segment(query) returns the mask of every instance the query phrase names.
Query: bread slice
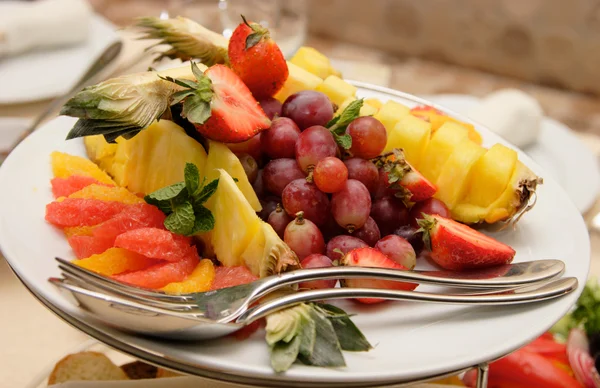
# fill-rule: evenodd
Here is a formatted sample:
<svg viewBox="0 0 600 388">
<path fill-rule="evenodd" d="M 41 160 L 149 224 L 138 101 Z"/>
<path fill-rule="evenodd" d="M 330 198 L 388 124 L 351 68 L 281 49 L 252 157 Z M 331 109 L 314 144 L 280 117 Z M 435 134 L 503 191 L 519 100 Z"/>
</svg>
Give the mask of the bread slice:
<svg viewBox="0 0 600 388">
<path fill-rule="evenodd" d="M 74 354 L 68 355 L 58 362 L 49 377 L 48 385 L 52 385 L 69 381 L 98 380 L 128 380 L 127 376 L 123 370 L 112 362 L 108 357 L 101 353 L 95 352 L 81 352 Z"/>
<path fill-rule="evenodd" d="M 157 367 L 140 361 L 135 361 L 122 365 L 121 364 L 121 368 L 127 375 L 131 380 L 145 379 L 149 379 L 156 378 L 157 374 Z"/>
</svg>

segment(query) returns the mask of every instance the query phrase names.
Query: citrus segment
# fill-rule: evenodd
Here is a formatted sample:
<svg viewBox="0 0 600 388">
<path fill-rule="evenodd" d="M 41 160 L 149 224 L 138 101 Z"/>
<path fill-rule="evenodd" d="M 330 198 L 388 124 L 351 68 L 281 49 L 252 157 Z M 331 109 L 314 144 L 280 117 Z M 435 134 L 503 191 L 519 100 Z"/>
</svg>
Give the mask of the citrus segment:
<svg viewBox="0 0 600 388">
<path fill-rule="evenodd" d="M 75 235 L 68 238 L 68 242 L 74 252 L 76 257 L 81 259 L 89 257 L 96 254 L 100 254 L 113 247 L 112 241 L 104 239 L 99 239 L 92 236 L 79 235 Z"/>
<path fill-rule="evenodd" d="M 68 238 L 72 236 L 78 235 L 85 236 L 92 236 L 93 234 L 94 227 L 92 226 L 77 226 L 73 227 L 67 227 L 63 229 L 63 233 L 64 232 L 66 237 Z"/>
<path fill-rule="evenodd" d="M 114 242 L 117 236 L 128 231 L 146 227 L 153 228 L 164 229 L 164 223 L 165 217 L 164 213 L 154 206 L 144 203 L 140 203 L 129 206 L 120 213 L 116 215 L 112 218 L 94 227 L 92 235 L 98 238 L 108 239 Z"/>
<path fill-rule="evenodd" d="M 94 199 L 72 198 L 67 198 L 60 202 L 52 202 L 46 206 L 46 213 L 45 220 L 57 226 L 63 227 L 84 226 L 90 226 L 98 224 L 111 218 L 125 209 L 128 205 L 120 202 L 108 201 L 103 201 Z"/>
<path fill-rule="evenodd" d="M 114 185 L 114 181 L 93 162 L 85 158 L 55 151 L 51 155 L 51 162 L 54 176 L 60 178 L 67 178 L 73 175 L 88 176 L 93 178 L 102 183 L 110 184 Z"/>
<path fill-rule="evenodd" d="M 97 184 L 106 185 L 101 183 L 97 180 L 91 177 L 87 176 L 73 175 L 66 178 L 52 178 L 51 183 L 53 196 L 56 198 L 62 197 L 66 197 L 88 186 L 93 184 Z"/>
<path fill-rule="evenodd" d="M 89 257 L 78 260 L 74 260 L 73 263 L 79 266 L 103 275 L 110 276 L 122 273 L 128 271 L 137 271 L 151 266 L 158 262 L 142 255 L 120 248 L 111 248 L 100 254 L 94 254 Z"/>
<path fill-rule="evenodd" d="M 251 273 L 249 269 L 244 266 L 227 267 L 223 266 L 220 266 L 215 268 L 215 276 L 210 288 L 211 290 L 215 290 L 249 283 L 259 279 Z"/>
<path fill-rule="evenodd" d="M 136 252 L 150 258 L 159 259 L 169 261 L 179 261 L 189 253 L 191 239 L 188 237 L 177 235 L 169 231 L 156 228 L 138 228 L 140 229 L 131 230 L 117 236 L 115 240 L 115 246 Z"/>
<path fill-rule="evenodd" d="M 102 185 L 92 184 L 70 195 L 69 198 L 79 198 L 94 199 L 106 201 L 115 201 L 129 204 L 144 203 L 143 199 L 137 196 L 126 189 L 121 187 L 113 187 Z"/>
<path fill-rule="evenodd" d="M 207 259 L 203 259 L 198 264 L 191 274 L 183 281 L 171 283 L 162 288 L 163 291 L 169 294 L 182 294 L 209 291 L 215 275 L 215 269 L 211 260 Z"/>
<path fill-rule="evenodd" d="M 174 282 L 181 282 L 195 269 L 199 261 L 199 258 L 195 247 L 189 247 L 186 257 L 176 262 L 170 262 L 155 264 L 145 269 L 121 274 L 112 276 L 114 279 L 125 283 L 144 288 L 158 289 Z"/>
</svg>

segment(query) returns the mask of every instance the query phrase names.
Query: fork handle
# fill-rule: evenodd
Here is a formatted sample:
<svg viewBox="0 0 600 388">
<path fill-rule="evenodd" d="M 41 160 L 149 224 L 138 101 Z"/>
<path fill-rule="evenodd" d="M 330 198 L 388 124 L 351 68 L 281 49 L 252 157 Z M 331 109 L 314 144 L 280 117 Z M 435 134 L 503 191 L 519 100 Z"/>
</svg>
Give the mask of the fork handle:
<svg viewBox="0 0 600 388">
<path fill-rule="evenodd" d="M 568 294 L 577 288 L 579 282 L 573 276 L 549 281 L 540 286 L 524 286 L 504 293 L 477 295 L 462 295 L 440 294 L 412 291 L 380 289 L 356 288 L 338 288 L 306 291 L 287 295 L 269 301 L 248 309 L 236 319 L 236 323 L 247 324 L 275 312 L 300 303 L 334 299 L 373 298 L 392 300 L 417 301 L 447 304 L 502 305 L 518 304 L 536 302 L 552 299 Z"/>
</svg>

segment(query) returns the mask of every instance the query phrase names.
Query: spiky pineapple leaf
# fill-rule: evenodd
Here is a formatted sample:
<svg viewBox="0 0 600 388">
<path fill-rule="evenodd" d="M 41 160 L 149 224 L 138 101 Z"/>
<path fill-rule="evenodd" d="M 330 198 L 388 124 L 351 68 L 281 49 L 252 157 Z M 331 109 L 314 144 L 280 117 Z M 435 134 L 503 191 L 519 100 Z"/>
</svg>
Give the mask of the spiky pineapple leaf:
<svg viewBox="0 0 600 388">
<path fill-rule="evenodd" d="M 227 53 L 228 41 L 221 35 L 205 28 L 199 24 L 189 19 L 181 17 L 166 19 L 161 19 L 157 17 L 143 17 L 136 20 L 136 26 L 140 27 L 145 34 L 139 39 L 147 39 L 160 40 L 155 45 L 150 47 L 150 49 L 160 45 L 169 45 L 171 48 L 161 53 L 154 61 L 158 61 L 164 58 L 177 59 L 184 61 L 195 59 L 208 66 L 216 64 L 228 64 L 228 57 Z"/>
</svg>

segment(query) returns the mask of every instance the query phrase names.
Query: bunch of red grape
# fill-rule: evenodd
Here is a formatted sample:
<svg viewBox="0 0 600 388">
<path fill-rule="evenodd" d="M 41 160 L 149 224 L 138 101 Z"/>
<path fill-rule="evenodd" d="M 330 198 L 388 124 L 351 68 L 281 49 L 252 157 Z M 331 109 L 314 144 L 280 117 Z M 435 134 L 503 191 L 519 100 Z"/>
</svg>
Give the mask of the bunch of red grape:
<svg viewBox="0 0 600 388">
<path fill-rule="evenodd" d="M 290 96 L 283 105 L 273 98 L 259 102 L 267 115 L 273 119 L 270 128 L 244 143 L 236 145 L 235 150 L 263 206 L 260 214 L 296 253 L 304 268 L 329 266 L 352 249 L 370 246 L 379 250 L 391 259 L 410 269 L 415 266 L 416 256 L 424 247 L 416 220 L 422 213 L 449 216 L 448 208 L 440 201 L 432 198 L 415 204 L 409 209 L 389 186 L 386 173 L 371 160 L 383 153 L 387 140 L 387 133 L 383 124 L 373 117 L 358 117 L 345 128 L 352 141 L 352 147 L 347 151 L 339 147 L 332 132 L 324 126 L 334 117 L 334 106 L 326 95 L 315 91 L 302 91 Z M 336 280 L 305 283 L 308 288 L 334 286 Z"/>
</svg>

